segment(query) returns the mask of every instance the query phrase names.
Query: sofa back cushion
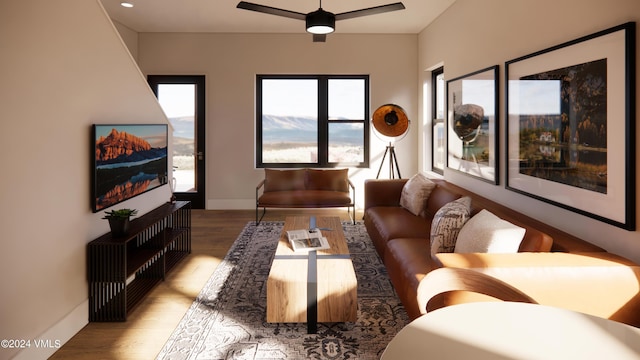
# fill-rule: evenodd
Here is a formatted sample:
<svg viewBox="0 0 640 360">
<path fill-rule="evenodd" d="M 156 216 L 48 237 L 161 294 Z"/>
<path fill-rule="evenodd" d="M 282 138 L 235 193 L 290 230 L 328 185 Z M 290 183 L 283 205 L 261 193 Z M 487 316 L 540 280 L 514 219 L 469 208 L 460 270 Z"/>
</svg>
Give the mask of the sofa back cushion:
<svg viewBox="0 0 640 360">
<path fill-rule="evenodd" d="M 525 226 L 526 230 L 524 237 L 521 242 L 519 248 L 518 252 L 547 252 L 551 251 L 552 246 L 553 242 L 553 238 L 549 235 L 543 232 L 538 230 L 531 227 Z"/>
<path fill-rule="evenodd" d="M 437 212 L 445 205 L 455 200 L 459 199 L 462 195 L 458 193 L 445 188 L 439 185 L 437 185 L 431 192 L 427 201 L 425 212 L 425 217 L 428 219 L 433 219 Z"/>
<path fill-rule="evenodd" d="M 306 190 L 319 190 L 332 191 L 349 192 L 348 177 L 348 169 L 330 169 L 326 170 L 310 169 L 306 169 Z"/>
<path fill-rule="evenodd" d="M 283 170 L 265 169 L 265 178 L 264 191 L 267 192 L 280 191 L 303 190 L 305 189 L 305 169 L 291 169 Z"/>
</svg>

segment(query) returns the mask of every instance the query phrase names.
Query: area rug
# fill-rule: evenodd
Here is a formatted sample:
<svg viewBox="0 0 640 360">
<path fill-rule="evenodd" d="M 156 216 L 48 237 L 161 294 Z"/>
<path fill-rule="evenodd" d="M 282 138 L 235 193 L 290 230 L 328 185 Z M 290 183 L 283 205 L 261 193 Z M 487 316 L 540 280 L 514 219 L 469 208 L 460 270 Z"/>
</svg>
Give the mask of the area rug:
<svg viewBox="0 0 640 360">
<path fill-rule="evenodd" d="M 358 281 L 358 314 L 356 323 L 344 323 L 318 324 L 317 334 L 308 334 L 306 323 L 266 323 L 266 280 L 284 222 L 262 222 L 257 226 L 251 221 L 245 227 L 221 263 L 214 272 L 159 354 L 157 359 L 196 359 L 200 360 L 231 359 L 379 359 L 387 345 L 398 331 L 409 322 L 407 314 L 395 293 L 384 266 L 377 254 L 362 223 L 342 222 Z"/>
</svg>

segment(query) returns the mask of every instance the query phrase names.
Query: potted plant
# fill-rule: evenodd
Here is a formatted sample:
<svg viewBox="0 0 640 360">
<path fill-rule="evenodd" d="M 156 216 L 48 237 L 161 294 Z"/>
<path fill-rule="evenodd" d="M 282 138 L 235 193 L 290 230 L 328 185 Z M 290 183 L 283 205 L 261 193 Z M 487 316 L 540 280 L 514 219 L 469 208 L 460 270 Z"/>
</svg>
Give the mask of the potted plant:
<svg viewBox="0 0 640 360">
<path fill-rule="evenodd" d="M 128 230 L 131 216 L 135 216 L 137 213 L 137 209 L 131 209 L 123 208 L 125 209 L 120 209 L 108 211 L 105 212 L 106 215 L 102 218 L 108 220 L 110 225 L 111 231 L 114 236 L 121 236 L 126 235 Z"/>
</svg>

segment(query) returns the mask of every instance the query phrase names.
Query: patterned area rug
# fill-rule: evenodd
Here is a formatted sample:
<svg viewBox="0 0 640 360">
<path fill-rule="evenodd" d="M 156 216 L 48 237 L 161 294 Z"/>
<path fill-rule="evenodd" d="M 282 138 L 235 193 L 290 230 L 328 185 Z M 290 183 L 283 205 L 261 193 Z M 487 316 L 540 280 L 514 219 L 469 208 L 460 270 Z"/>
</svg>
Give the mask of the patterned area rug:
<svg viewBox="0 0 640 360">
<path fill-rule="evenodd" d="M 262 222 L 258 227 L 251 221 L 244 229 L 162 349 L 157 359 L 356 359 L 379 359 L 388 343 L 409 321 L 405 311 L 394 291 L 385 269 L 361 223 L 343 222 L 343 229 L 346 237 L 358 280 L 358 317 L 356 323 L 344 323 L 318 324 L 318 334 L 307 334 L 306 323 L 266 323 L 266 281 L 277 243 L 284 222 Z"/>
</svg>

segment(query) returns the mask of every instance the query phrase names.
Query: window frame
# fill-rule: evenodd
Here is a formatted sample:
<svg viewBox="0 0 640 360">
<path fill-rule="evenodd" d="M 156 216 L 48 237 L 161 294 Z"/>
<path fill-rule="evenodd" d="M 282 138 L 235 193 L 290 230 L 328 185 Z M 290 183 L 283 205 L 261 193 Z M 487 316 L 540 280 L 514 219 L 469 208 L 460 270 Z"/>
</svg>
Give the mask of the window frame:
<svg viewBox="0 0 640 360">
<path fill-rule="evenodd" d="M 369 75 L 285 75 L 257 74 L 256 79 L 256 92 L 255 98 L 256 108 L 255 141 L 256 145 L 255 162 L 256 168 L 297 168 L 304 167 L 327 168 L 343 167 L 368 168 L 370 149 L 369 139 L 370 129 L 370 86 Z M 318 122 L 318 137 L 317 141 L 318 159 L 317 163 L 265 163 L 262 159 L 263 138 L 262 127 L 262 80 L 290 80 L 302 79 L 317 80 L 318 86 L 318 112 L 317 116 Z M 330 120 L 328 112 L 329 94 L 329 80 L 336 79 L 349 79 L 364 80 L 364 119 L 336 120 Z M 329 162 L 329 147 L 330 143 L 329 128 L 332 123 L 344 124 L 348 123 L 363 124 L 363 161 L 357 163 Z"/>
<path fill-rule="evenodd" d="M 443 76 L 443 83 L 444 81 L 444 67 L 442 66 L 431 71 L 431 78 L 432 82 L 431 84 L 432 104 L 431 119 L 432 123 L 431 130 L 431 171 L 444 176 L 444 167 L 446 167 L 446 120 L 445 122 L 446 114 L 446 91 L 443 86 L 444 93 L 442 98 L 444 102 L 443 107 L 443 118 L 437 118 L 438 104 L 438 76 Z M 435 140 L 436 128 L 440 124 L 444 125 L 443 140 L 443 149 L 445 152 L 443 162 L 443 167 L 441 168 L 435 166 L 436 162 L 437 144 Z"/>
</svg>

